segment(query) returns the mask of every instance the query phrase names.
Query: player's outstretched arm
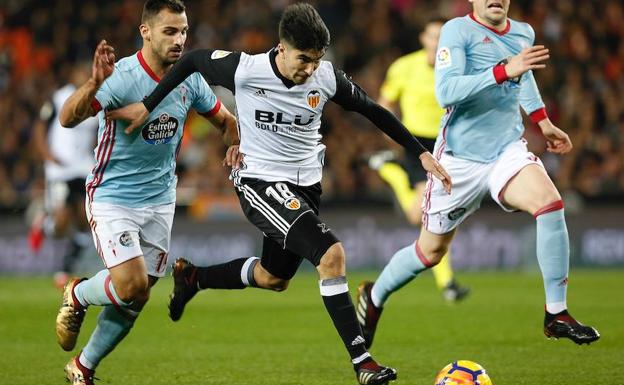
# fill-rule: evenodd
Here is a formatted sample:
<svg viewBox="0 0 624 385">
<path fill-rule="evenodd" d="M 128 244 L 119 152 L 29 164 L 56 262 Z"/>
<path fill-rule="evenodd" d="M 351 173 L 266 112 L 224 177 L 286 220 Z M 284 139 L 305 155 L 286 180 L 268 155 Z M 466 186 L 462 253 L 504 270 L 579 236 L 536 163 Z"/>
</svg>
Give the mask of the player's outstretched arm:
<svg viewBox="0 0 624 385">
<path fill-rule="evenodd" d="M 562 130 L 557 127 L 551 122 L 549 118 L 541 120 L 538 124 L 542 132 L 546 139 L 547 143 L 547 151 L 559 154 L 563 154 L 567 153 L 572 150 L 573 146 L 571 141 L 568 135 Z"/>
<path fill-rule="evenodd" d="M 92 74 L 90 79 L 70 96 L 63 105 L 59 115 L 59 120 L 62 126 L 69 128 L 75 126 L 84 120 L 94 115 L 96 111 L 92 106 L 96 94 L 102 84 L 113 72 L 115 60 L 114 48 L 107 43 L 106 40 L 102 40 L 98 45 L 95 51 L 92 67 Z"/>
<path fill-rule="evenodd" d="M 418 154 L 424 169 L 442 181 L 446 191 L 450 193 L 452 184 L 450 176 L 439 163 L 426 149 L 407 129 L 392 113 L 375 102 L 356 84 L 347 78 L 343 71 L 335 71 L 337 90 L 332 100 L 347 110 L 358 112 L 367 118 L 397 143 L 404 147 L 407 151 L 413 154 Z"/>
<path fill-rule="evenodd" d="M 229 146 L 225 156 L 222 162 L 223 166 L 229 166 L 235 169 L 239 168 L 244 156 L 239 150 L 239 145 L 240 141 L 236 117 L 232 114 L 229 111 L 222 103 L 219 111 L 215 114 L 206 118 L 215 126 L 215 127 L 221 131 L 224 143 Z"/>
<path fill-rule="evenodd" d="M 137 128 L 143 124 L 149 115 L 149 112 L 145 106 L 142 102 L 136 102 L 115 110 L 106 111 L 105 116 L 107 120 L 120 120 L 130 122 L 130 124 L 125 128 L 124 133 L 129 134 Z"/>
</svg>

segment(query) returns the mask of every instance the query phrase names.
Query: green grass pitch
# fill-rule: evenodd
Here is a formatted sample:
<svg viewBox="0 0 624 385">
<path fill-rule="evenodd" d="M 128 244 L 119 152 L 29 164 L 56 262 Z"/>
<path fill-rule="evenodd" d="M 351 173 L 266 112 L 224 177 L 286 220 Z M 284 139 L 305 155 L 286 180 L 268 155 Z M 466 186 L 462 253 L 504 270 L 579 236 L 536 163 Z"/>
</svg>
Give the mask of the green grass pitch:
<svg viewBox="0 0 624 385">
<path fill-rule="evenodd" d="M 621 364 L 624 357 L 624 270 L 574 270 L 571 275 L 568 300 L 573 316 L 600 329 L 603 338 L 591 346 L 577 346 L 568 340 L 550 341 L 542 335 L 543 295 L 541 279 L 537 273 L 509 272 L 461 273 L 461 280 L 473 289 L 472 295 L 463 303 L 452 306 L 444 303 L 430 276 L 421 277 L 393 296 L 385 310 L 372 352 L 378 361 L 397 367 L 399 376 L 398 385 L 432 385 L 436 372 L 450 361 L 468 358 L 483 365 L 496 385 L 622 385 Z M 151 300 L 128 337 L 101 363 L 97 374 L 102 384 L 165 385 L 316 385 L 357 384 L 350 363 L 320 299 L 315 274 L 305 272 L 295 277 L 286 293 L 276 293 L 252 289 L 240 291 L 203 291 L 191 302 L 182 319 L 175 324 L 168 319 L 166 304 L 172 282 L 170 278 L 163 279 L 155 287 Z M 18 278 L 2 276 L 0 282 L 0 384 L 64 384 L 62 367 L 72 355 L 57 347 L 54 332 L 54 321 L 61 294 L 52 288 L 51 278 Z M 94 326 L 98 310 L 94 307 L 89 310 L 78 345 L 83 346 Z M 376 277 L 376 272 L 349 274 L 352 294 L 361 279 Z"/>
</svg>

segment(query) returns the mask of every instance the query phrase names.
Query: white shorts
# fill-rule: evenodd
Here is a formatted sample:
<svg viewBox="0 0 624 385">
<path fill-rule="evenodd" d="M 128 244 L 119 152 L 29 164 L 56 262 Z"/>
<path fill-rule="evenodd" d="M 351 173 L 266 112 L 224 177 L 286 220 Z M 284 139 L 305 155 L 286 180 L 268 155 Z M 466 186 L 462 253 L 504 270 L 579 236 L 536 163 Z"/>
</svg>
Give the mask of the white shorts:
<svg viewBox="0 0 624 385">
<path fill-rule="evenodd" d="M 453 182 L 452 191 L 450 195 L 445 192 L 441 182 L 429 174 L 423 201 L 423 224 L 428 231 L 437 234 L 444 234 L 453 230 L 470 215 L 479 208 L 482 200 L 488 191 L 502 209 L 510 213 L 515 209 L 505 206 L 501 201 L 501 194 L 508 183 L 519 171 L 528 165 L 533 164 L 543 166 L 541 160 L 527 149 L 526 140 L 522 139 L 508 145 L 498 159 L 491 163 L 483 163 L 457 158 L 436 148 L 436 154 L 442 153 L 438 160 L 447 171 Z"/>
<path fill-rule="evenodd" d="M 87 217 L 92 230 L 95 246 L 106 267 L 111 268 L 136 257 L 143 256 L 147 267 L 148 274 L 155 277 L 164 277 L 170 245 L 172 224 L 175 210 L 175 203 L 139 208 L 134 208 L 98 202 L 89 202 L 87 198 L 86 207 Z"/>
</svg>

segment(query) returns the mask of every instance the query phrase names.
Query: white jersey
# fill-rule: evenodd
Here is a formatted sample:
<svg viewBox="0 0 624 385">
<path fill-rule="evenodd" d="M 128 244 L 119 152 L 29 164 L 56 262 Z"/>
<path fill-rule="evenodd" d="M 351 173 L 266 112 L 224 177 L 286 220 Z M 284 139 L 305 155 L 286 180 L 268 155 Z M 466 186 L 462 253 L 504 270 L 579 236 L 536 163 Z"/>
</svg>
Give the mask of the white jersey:
<svg viewBox="0 0 624 385">
<path fill-rule="evenodd" d="M 319 67 L 304 84 L 287 88 L 281 79 L 276 76 L 271 65 L 269 54 L 249 55 L 242 53 L 235 75 L 235 92 L 241 141 L 240 150 L 245 155 L 244 166 L 237 176 L 261 179 L 265 181 L 286 181 L 299 185 L 307 186 L 321 181 L 325 145 L 321 143 L 322 136 L 320 132 L 322 110 L 325 104 L 336 92 L 336 76 L 332 65 L 326 61 L 322 61 Z"/>
<path fill-rule="evenodd" d="M 300 186 L 309 186 L 321 181 L 325 150 L 320 132 L 322 110 L 329 99 L 346 109 L 361 113 L 390 136 L 417 156 L 425 150 L 393 115 L 371 100 L 362 89 L 328 61 L 321 61 L 319 66 L 303 84 L 296 84 L 282 75 L 276 65 L 277 49 L 265 53 L 254 55 L 217 50 L 198 50 L 185 55 L 172 69 L 157 87 L 143 102 L 149 111 L 154 110 L 167 94 L 194 72 L 202 72 L 209 84 L 224 86 L 233 92 L 236 100 L 240 140 L 240 150 L 245 156 L 242 167 L 232 172 L 236 183 L 240 177 L 259 179 L 268 182 L 286 181 Z"/>
<path fill-rule="evenodd" d="M 50 152 L 59 163 L 48 161 L 44 164 L 46 181 L 67 181 L 80 178 L 86 178 L 94 164 L 93 150 L 99 121 L 94 117 L 88 118 L 73 128 L 66 128 L 60 125 L 58 114 L 64 103 L 76 89 L 74 85 L 68 84 L 55 92 L 51 100 L 42 107 L 40 113 L 40 119 L 48 122 L 47 142 Z"/>
</svg>

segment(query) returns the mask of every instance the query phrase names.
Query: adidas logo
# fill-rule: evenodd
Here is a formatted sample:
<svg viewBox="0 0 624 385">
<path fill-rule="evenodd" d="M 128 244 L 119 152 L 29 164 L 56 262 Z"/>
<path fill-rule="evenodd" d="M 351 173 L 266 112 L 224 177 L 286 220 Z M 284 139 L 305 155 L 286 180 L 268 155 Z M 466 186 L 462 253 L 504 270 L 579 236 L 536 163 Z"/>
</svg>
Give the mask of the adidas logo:
<svg viewBox="0 0 624 385">
<path fill-rule="evenodd" d="M 489 44 L 487 43 L 492 43 L 492 40 L 488 37 L 490 36 L 486 36 L 482 41 L 482 43 Z"/>
<path fill-rule="evenodd" d="M 260 88 L 254 93 L 256 96 L 263 97 L 268 97 L 268 96 L 265 89 L 261 88 Z"/>
<path fill-rule="evenodd" d="M 359 335 L 351 342 L 351 346 L 359 345 L 360 344 L 364 344 L 365 342 L 364 338 L 360 335 Z"/>
</svg>

